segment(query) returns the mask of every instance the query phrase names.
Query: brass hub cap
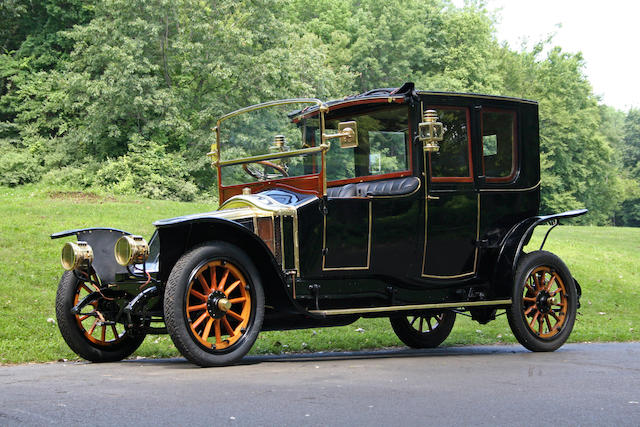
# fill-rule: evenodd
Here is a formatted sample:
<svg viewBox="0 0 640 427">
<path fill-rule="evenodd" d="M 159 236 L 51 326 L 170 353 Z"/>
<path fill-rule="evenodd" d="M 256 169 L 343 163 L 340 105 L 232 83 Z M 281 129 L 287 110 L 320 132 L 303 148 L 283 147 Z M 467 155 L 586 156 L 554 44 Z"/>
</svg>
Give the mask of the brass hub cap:
<svg viewBox="0 0 640 427">
<path fill-rule="evenodd" d="M 241 271 L 230 262 L 221 260 L 211 261 L 200 267 L 189 284 L 186 299 L 186 314 L 191 332 L 201 345 L 214 350 L 224 349 L 232 345 L 240 339 L 246 331 L 251 315 L 251 296 L 247 282 Z"/>
<path fill-rule="evenodd" d="M 211 317 L 215 319 L 219 319 L 223 317 L 229 310 L 233 305 L 226 296 L 223 292 L 217 290 L 210 293 L 207 298 L 207 311 Z"/>
<path fill-rule="evenodd" d="M 552 338 L 560 333 L 566 320 L 568 306 L 567 293 L 564 283 L 556 271 L 547 266 L 541 266 L 534 269 L 526 279 L 522 297 L 524 318 L 532 332 L 542 338 Z"/>
</svg>

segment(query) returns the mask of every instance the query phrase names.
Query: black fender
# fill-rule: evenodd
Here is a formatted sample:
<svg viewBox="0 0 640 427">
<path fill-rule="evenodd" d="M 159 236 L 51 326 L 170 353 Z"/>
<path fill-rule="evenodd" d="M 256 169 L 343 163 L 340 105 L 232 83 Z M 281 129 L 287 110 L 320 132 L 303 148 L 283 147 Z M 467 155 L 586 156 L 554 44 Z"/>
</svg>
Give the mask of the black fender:
<svg viewBox="0 0 640 427">
<path fill-rule="evenodd" d="M 300 313 L 305 310 L 294 301 L 287 289 L 288 285 L 284 272 L 269 249 L 260 237 L 245 227 L 231 220 L 212 217 L 197 217 L 176 221 L 155 223 L 160 241 L 159 271 L 158 276 L 162 282 L 166 282 L 173 267 L 182 255 L 197 245 L 212 241 L 224 241 L 234 245 L 245 251 L 254 263 L 261 276 L 265 294 L 265 305 L 280 311 Z"/>
<path fill-rule="evenodd" d="M 523 252 L 523 248 L 528 244 L 534 231 L 537 226 L 545 223 L 559 224 L 560 219 L 572 218 L 588 213 L 588 209 L 579 209 L 550 215 L 530 217 L 518 223 L 511 228 L 500 243 L 498 257 L 492 275 L 492 283 L 498 295 L 503 296 L 510 296 L 515 273 L 519 259 Z M 542 245 L 546 242 L 546 235 Z"/>
</svg>

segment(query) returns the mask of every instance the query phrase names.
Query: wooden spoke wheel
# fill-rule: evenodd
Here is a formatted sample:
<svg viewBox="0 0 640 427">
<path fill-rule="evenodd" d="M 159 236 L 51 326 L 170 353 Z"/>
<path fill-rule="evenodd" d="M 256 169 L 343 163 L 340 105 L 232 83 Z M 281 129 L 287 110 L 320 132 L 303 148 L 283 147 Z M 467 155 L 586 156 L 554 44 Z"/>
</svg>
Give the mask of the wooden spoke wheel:
<svg viewBox="0 0 640 427">
<path fill-rule="evenodd" d="M 114 299 L 105 297 L 100 291 L 98 277 L 93 271 L 89 273 L 79 272 L 65 272 L 60 281 L 56 298 L 56 315 L 60 331 L 67 344 L 77 354 L 85 359 L 96 362 L 104 362 L 121 360 L 135 351 L 143 341 L 145 337 L 144 332 L 125 329 L 124 325 L 115 321 L 120 305 Z M 86 299 L 86 303 L 77 314 L 71 310 Z"/>
<path fill-rule="evenodd" d="M 264 315 L 264 295 L 256 268 L 246 254 L 238 248 L 225 242 L 212 242 L 187 252 L 175 265 L 170 275 L 165 292 L 165 322 L 169 333 L 176 346 L 187 359 L 201 366 L 214 366 L 231 364 L 243 357 L 253 345 L 261 327 Z"/>
<path fill-rule="evenodd" d="M 536 251 L 523 256 L 519 262 L 513 292 L 513 302 L 511 307 L 507 312 L 509 322 L 514 334 L 521 344 L 533 351 L 553 351 L 562 345 L 568 337 L 572 329 L 576 314 L 577 306 L 577 291 L 573 279 L 564 263 L 556 256 L 548 252 L 542 251 Z"/>
<path fill-rule="evenodd" d="M 126 333 L 123 325 L 106 319 L 104 311 L 108 308 L 118 310 L 118 307 L 112 301 L 106 300 L 102 296 L 87 304 L 79 313 L 74 315 L 79 328 L 87 340 L 98 346 L 107 348 L 121 341 L 124 337 Z M 94 284 L 99 282 L 96 273 L 91 275 L 91 281 L 84 282 L 78 281 L 78 284 L 73 303 L 74 306 L 91 295 L 95 295 L 98 289 Z M 112 305 L 112 307 L 105 307 L 105 305 Z"/>
<path fill-rule="evenodd" d="M 245 332 L 250 319 L 251 309 L 251 295 L 248 289 L 247 281 L 241 271 L 230 262 L 222 260 L 215 260 L 207 263 L 198 270 L 189 285 L 186 301 L 186 311 L 191 331 L 201 344 L 208 348 L 223 349 L 232 345 L 240 339 Z"/>
<path fill-rule="evenodd" d="M 406 316 L 391 317 L 390 321 L 396 335 L 407 345 L 414 348 L 434 348 L 440 345 L 449 335 L 454 325 L 456 314 L 449 310 L 442 311 L 430 310 Z"/>
</svg>

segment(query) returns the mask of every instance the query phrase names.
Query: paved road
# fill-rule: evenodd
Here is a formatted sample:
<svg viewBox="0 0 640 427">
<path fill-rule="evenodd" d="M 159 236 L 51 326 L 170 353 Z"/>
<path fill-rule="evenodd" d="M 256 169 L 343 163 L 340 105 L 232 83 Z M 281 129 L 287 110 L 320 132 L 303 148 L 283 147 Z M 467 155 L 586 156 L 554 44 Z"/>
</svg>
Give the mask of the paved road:
<svg viewBox="0 0 640 427">
<path fill-rule="evenodd" d="M 555 353 L 529 353 L 519 346 L 493 346 L 446 348 L 426 351 L 398 350 L 370 352 L 314 354 L 299 356 L 247 357 L 243 365 L 206 369 L 198 368 L 181 359 L 135 360 L 109 364 L 59 363 L 0 367 L 0 425 L 32 424 L 39 425 L 275 425 L 497 425 L 640 425 L 640 343 L 566 345 Z"/>
</svg>

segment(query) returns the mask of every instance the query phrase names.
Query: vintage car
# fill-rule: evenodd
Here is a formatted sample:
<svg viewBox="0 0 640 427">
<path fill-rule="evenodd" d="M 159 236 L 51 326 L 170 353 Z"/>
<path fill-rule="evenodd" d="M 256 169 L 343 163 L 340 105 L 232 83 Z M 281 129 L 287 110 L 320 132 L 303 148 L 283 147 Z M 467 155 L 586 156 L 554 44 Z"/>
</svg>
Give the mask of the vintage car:
<svg viewBox="0 0 640 427">
<path fill-rule="evenodd" d="M 75 235 L 78 242 L 67 242 L 62 249 L 62 265 L 67 271 L 62 275 L 56 299 L 57 323 L 66 342 L 79 356 L 95 362 L 121 360 L 136 350 L 147 333 L 168 333 L 179 350 L 189 361 L 205 367 L 235 363 L 250 350 L 260 331 L 346 325 L 362 317 L 388 317 L 395 334 L 408 346 L 418 348 L 436 347 L 446 339 L 458 314 L 466 314 L 484 325 L 504 310 L 517 341 L 532 351 L 554 351 L 567 340 L 575 321 L 581 289 L 565 264 L 556 256 L 541 249 L 524 253 L 535 227 L 586 213 L 586 209 L 539 217 L 540 189 L 538 106 L 534 101 L 497 96 L 417 91 L 411 82 L 399 88 L 379 89 L 329 102 L 313 99 L 287 99 L 250 106 L 221 117 L 214 129 L 216 140 L 208 154 L 217 172 L 220 208 L 216 211 L 156 221 L 149 243 L 135 234 L 111 228 L 78 229 L 52 234 L 52 239 Z"/>
</svg>

